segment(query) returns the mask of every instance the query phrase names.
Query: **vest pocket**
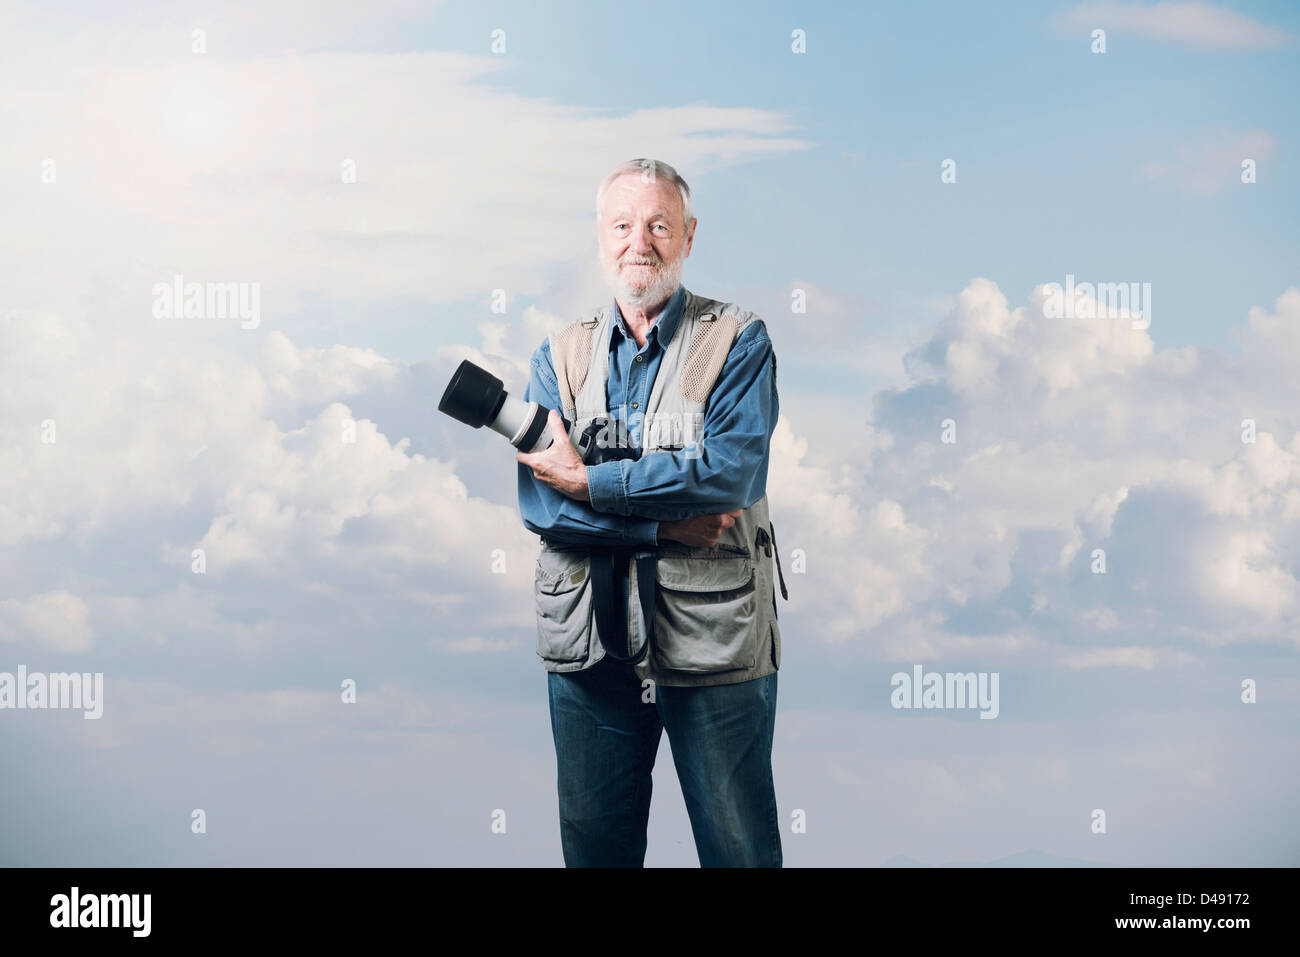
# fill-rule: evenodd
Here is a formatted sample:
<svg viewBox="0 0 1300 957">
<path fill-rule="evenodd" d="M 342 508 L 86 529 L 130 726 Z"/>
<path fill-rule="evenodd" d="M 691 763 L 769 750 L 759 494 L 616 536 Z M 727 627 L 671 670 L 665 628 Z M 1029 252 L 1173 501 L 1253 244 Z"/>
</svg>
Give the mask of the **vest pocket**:
<svg viewBox="0 0 1300 957">
<path fill-rule="evenodd" d="M 571 662 L 584 660 L 589 652 L 593 607 L 588 556 L 581 550 L 556 549 L 543 546 L 537 561 L 535 576 L 535 600 L 537 612 L 537 654 L 546 661 Z"/>
<path fill-rule="evenodd" d="M 714 556 L 660 556 L 656 566 L 657 591 L 654 636 L 654 650 L 662 667 L 678 671 L 704 673 L 753 668 L 761 641 L 753 562 L 747 555 L 723 555 Z"/>
</svg>

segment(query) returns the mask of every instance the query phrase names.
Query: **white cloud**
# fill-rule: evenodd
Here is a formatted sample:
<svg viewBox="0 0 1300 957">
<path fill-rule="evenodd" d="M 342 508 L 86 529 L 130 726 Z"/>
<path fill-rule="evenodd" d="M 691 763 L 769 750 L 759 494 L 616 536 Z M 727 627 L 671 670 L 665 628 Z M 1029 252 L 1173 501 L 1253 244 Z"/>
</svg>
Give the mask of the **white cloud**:
<svg viewBox="0 0 1300 957">
<path fill-rule="evenodd" d="M 540 291 L 552 279 L 556 264 L 592 244 L 592 184 L 613 164 L 645 150 L 667 156 L 689 176 L 759 156 L 808 149 L 811 143 L 786 135 L 792 122 L 770 111 L 699 104 L 609 116 L 505 92 L 480 82 L 505 68 L 502 58 L 443 52 L 394 54 L 326 52 L 247 59 L 189 54 L 187 36 L 170 30 L 136 33 L 130 49 L 152 42 L 153 55 L 134 60 L 108 43 L 82 50 L 84 58 L 68 65 L 80 84 L 53 84 L 34 96 L 29 88 L 65 64 L 31 61 L 25 74 L 13 62 L 0 83 L 0 107 L 11 133 L 0 163 L 7 219 L 43 224 L 40 230 L 10 230 L 0 240 L 0 256 L 14 269 L 13 303 L 50 305 L 52 292 L 68 289 L 62 303 L 77 304 L 67 278 L 95 271 L 140 284 L 123 292 L 132 308 L 148 309 L 148 289 L 179 274 L 192 281 L 260 282 L 264 323 L 273 326 L 308 293 L 349 302 L 407 297 L 441 303 L 481 299 L 498 287 L 512 296 Z M 54 182 L 40 181 L 46 159 L 54 162 Z M 344 163 L 355 164 L 355 182 L 344 182 Z"/>
<path fill-rule="evenodd" d="M 323 349 L 297 347 L 282 332 L 270 331 L 261 344 L 260 369 L 269 389 L 306 403 L 319 403 L 393 383 L 400 374 L 397 364 L 371 350 L 337 345 Z"/>
<path fill-rule="evenodd" d="M 93 642 L 93 632 L 89 624 L 89 609 L 82 598 L 62 590 L 34 595 L 25 600 L 8 599 L 0 600 L 0 641 L 34 640 L 39 645 L 52 650 L 77 652 L 89 649 Z"/>
<path fill-rule="evenodd" d="M 1048 291 L 1044 284 L 1036 287 L 1031 297 L 1032 307 L 1009 308 L 1006 297 L 993 281 L 977 278 L 959 296 L 957 305 L 928 345 L 916 351 L 915 373 L 924 374 L 927 362 L 941 371 L 944 383 L 958 392 L 981 396 L 1003 391 L 1010 385 L 1022 390 L 1045 388 L 1052 392 L 1078 387 L 1085 380 L 1111 373 L 1122 374 L 1137 367 L 1154 353 L 1152 341 L 1142 330 L 1135 335 L 1128 312 L 1111 311 L 1087 294 L 1076 298 L 1075 314 L 1095 313 L 1099 318 L 1084 320 L 1045 320 Z M 1020 381 L 1007 382 L 1012 375 Z"/>
<path fill-rule="evenodd" d="M 1064 663 L 1068 668 L 1075 669 L 1106 667 L 1128 667 L 1151 671 L 1156 665 L 1157 659 L 1155 654 L 1148 649 L 1136 647 L 1100 647 L 1091 649 L 1079 654 L 1069 655 L 1064 658 Z"/>
<path fill-rule="evenodd" d="M 1204 47 L 1233 50 L 1272 49 L 1286 45 L 1291 39 L 1284 30 L 1267 25 L 1227 7 L 1196 0 L 1192 2 L 1121 3 L 1103 0 L 1080 4 L 1061 18 L 1066 26 L 1078 29 L 1101 28 L 1120 37 L 1126 34 L 1193 47 Z"/>
<path fill-rule="evenodd" d="M 1297 644 L 1300 622 L 1292 557 L 1300 548 L 1294 517 L 1300 512 L 1300 420 L 1295 411 L 1294 363 L 1300 356 L 1300 294 L 1287 289 L 1272 311 L 1252 309 L 1241 359 L 1194 348 L 1157 352 L 1148 333 L 1120 315 L 1089 319 L 1046 319 L 1042 286 L 1014 310 L 994 282 L 976 278 L 958 295 L 955 309 L 908 361 L 914 379 L 906 388 L 878 393 L 867 423 L 852 421 L 810 443 L 783 421 L 774 440 L 769 493 L 785 550 L 806 549 L 807 575 L 789 575 L 792 596 L 818 636 L 828 641 L 854 640 L 868 653 L 918 661 L 935 654 L 1023 655 L 1060 637 L 1083 639 L 1098 628 L 1117 646 L 1143 649 L 1126 663 L 1144 666 L 1169 644 L 1201 649 L 1246 638 Z M 837 448 L 867 448 L 858 470 L 835 469 Z M 1241 419 L 1254 416 L 1261 430 L 1254 444 L 1241 443 Z M 1107 652 L 1069 659 L 1071 667 L 1116 660 Z M 941 443 L 941 421 L 955 420 L 957 442 Z M 1105 575 L 1094 574 L 1094 552 L 1105 552 Z"/>
<path fill-rule="evenodd" d="M 1254 160 L 1257 182 L 1267 181 L 1271 174 L 1269 163 L 1278 153 L 1277 138 L 1264 130 L 1235 134 L 1223 130 L 1197 142 L 1186 144 L 1179 148 L 1175 157 L 1147 162 L 1138 170 L 1139 174 L 1152 181 L 1165 182 L 1185 191 L 1206 195 L 1219 192 L 1226 188 L 1241 185 L 1242 165 L 1245 160 Z"/>
</svg>

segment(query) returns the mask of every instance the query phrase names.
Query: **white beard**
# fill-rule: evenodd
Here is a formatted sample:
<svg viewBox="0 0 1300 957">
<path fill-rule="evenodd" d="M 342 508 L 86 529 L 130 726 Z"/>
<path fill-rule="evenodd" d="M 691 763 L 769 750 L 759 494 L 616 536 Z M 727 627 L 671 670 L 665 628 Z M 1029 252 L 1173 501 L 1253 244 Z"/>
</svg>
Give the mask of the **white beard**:
<svg viewBox="0 0 1300 957">
<path fill-rule="evenodd" d="M 602 261 L 606 282 L 619 300 L 628 304 L 643 307 L 652 306 L 664 301 L 675 291 L 681 280 L 685 256 L 681 255 L 674 261 L 660 265 L 648 281 L 630 279 L 622 274 L 617 261 Z"/>
</svg>

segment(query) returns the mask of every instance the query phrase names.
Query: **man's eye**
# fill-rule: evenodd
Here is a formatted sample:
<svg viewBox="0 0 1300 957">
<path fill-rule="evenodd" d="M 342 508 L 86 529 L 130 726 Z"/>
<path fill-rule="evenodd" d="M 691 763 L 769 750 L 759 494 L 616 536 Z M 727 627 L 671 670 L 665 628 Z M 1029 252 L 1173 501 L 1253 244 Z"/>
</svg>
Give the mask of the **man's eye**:
<svg viewBox="0 0 1300 957">
<path fill-rule="evenodd" d="M 668 227 L 664 224 L 656 224 L 656 228 L 662 229 L 666 231 L 667 231 Z"/>
</svg>

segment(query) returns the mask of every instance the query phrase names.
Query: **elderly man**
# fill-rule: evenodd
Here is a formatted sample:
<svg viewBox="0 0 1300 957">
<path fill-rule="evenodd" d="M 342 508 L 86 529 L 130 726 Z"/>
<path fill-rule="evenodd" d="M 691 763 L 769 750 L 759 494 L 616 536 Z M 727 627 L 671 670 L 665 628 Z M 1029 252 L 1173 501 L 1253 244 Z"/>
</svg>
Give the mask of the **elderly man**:
<svg viewBox="0 0 1300 957">
<path fill-rule="evenodd" d="M 669 164 L 640 158 L 616 167 L 599 185 L 596 199 L 599 258 L 614 301 L 546 339 L 533 355 L 526 398 L 563 413 L 577 431 L 594 424 L 600 427 L 596 461 L 581 459 L 557 412 L 551 412 L 552 446 L 541 452 L 519 454 L 519 503 L 525 526 L 542 537 L 535 582 L 539 654 L 548 673 L 550 715 L 556 751 L 562 848 L 567 866 L 643 866 L 653 769 L 662 732 L 666 729 L 702 866 L 781 866 L 782 854 L 771 763 L 780 645 L 772 566 L 775 543 L 765 497 L 769 447 L 778 412 L 774 353 L 763 322 L 751 312 L 691 293 L 679 281 L 696 232 L 688 185 Z"/>
</svg>

